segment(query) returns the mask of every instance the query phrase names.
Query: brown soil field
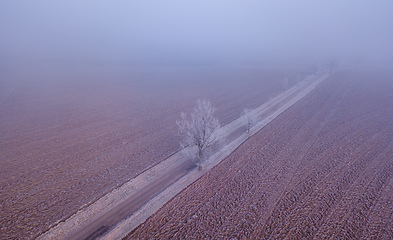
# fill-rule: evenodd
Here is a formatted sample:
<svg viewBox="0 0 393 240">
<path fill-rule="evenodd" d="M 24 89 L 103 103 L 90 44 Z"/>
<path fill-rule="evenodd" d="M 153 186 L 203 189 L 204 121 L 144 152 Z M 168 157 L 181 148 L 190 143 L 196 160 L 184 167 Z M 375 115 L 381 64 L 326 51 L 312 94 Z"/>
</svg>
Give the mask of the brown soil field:
<svg viewBox="0 0 393 240">
<path fill-rule="evenodd" d="M 197 99 L 208 98 L 217 109 L 217 115 L 222 125 L 236 119 L 244 108 L 255 108 L 282 90 L 282 79 L 288 77 L 293 84 L 302 75 L 299 69 L 270 68 L 186 69 L 125 70 L 63 71 L 44 68 L 38 70 L 1 72 L 0 80 L 0 173 L 0 239 L 29 239 L 34 238 L 58 222 L 64 220 L 80 209 L 90 204 L 108 192 L 136 176 L 144 170 L 168 157 L 179 150 L 179 139 L 175 122 L 183 111 L 187 111 L 194 106 Z"/>
<path fill-rule="evenodd" d="M 128 235 L 127 239 L 330 239 L 393 239 L 393 76 L 380 73 L 343 70 L 333 74 L 309 94 L 274 120 L 243 144 L 232 154 L 209 172 L 180 193 L 142 224 Z"/>
</svg>

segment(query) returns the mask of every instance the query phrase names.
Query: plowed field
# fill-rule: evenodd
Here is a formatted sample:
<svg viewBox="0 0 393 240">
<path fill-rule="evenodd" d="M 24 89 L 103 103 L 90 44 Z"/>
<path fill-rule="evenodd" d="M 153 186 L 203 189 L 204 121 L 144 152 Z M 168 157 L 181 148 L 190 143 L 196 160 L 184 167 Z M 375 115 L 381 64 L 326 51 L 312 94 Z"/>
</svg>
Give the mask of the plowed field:
<svg viewBox="0 0 393 240">
<path fill-rule="evenodd" d="M 217 109 L 217 115 L 222 125 L 227 123 L 238 117 L 244 108 L 255 108 L 282 90 L 282 79 L 288 77 L 292 83 L 296 82 L 299 73 L 298 69 L 259 68 L 237 69 L 213 69 L 181 70 L 165 69 L 150 71 L 95 71 L 68 72 L 43 69 L 36 71 L 17 73 L 10 71 L 1 73 L 0 88 L 0 239 L 27 239 L 34 238 L 57 222 L 65 219 L 81 208 L 93 202 L 106 193 L 132 178 L 148 167 L 163 160 L 180 149 L 176 123 L 181 111 L 187 111 L 194 106 L 197 99 L 208 98 Z"/>
<path fill-rule="evenodd" d="M 179 194 L 146 221 L 128 235 L 128 239 L 188 239 L 192 238 L 205 239 L 393 239 L 393 75 L 348 71 L 334 73 L 312 92 L 273 121 L 242 145 L 224 161 Z"/>
</svg>

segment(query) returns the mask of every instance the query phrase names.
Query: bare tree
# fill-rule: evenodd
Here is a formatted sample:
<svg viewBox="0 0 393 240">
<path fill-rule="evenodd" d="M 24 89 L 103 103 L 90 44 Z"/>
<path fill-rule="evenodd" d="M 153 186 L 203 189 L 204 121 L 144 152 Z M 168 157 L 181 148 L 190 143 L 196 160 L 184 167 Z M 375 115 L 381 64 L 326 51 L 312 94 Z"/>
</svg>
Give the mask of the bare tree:
<svg viewBox="0 0 393 240">
<path fill-rule="evenodd" d="M 287 77 L 283 79 L 282 82 L 282 86 L 284 90 L 287 90 L 289 86 L 289 81 Z"/>
<path fill-rule="evenodd" d="M 220 143 L 225 140 L 225 135 L 220 129 L 220 124 L 218 120 L 213 115 L 216 109 L 211 105 L 210 101 L 206 100 L 198 100 L 197 105 L 190 114 L 190 118 L 188 118 L 186 113 L 181 113 L 181 119 L 176 122 L 179 127 L 179 132 L 184 138 L 180 145 L 185 149 L 187 155 L 191 156 L 195 162 L 199 165 L 199 169 L 201 169 L 201 165 L 205 160 L 207 150 Z"/>
<path fill-rule="evenodd" d="M 320 63 L 318 62 L 316 62 L 312 64 L 310 68 L 310 70 L 313 75 L 317 74 L 320 70 Z"/>
<path fill-rule="evenodd" d="M 253 113 L 251 109 L 244 109 L 243 112 L 242 118 L 244 123 L 246 126 L 246 132 L 249 133 L 251 128 L 252 127 L 256 124 L 258 120 L 257 116 Z"/>
<path fill-rule="evenodd" d="M 329 73 L 332 73 L 335 68 L 337 65 L 337 60 L 336 59 L 332 59 L 329 63 Z"/>
</svg>

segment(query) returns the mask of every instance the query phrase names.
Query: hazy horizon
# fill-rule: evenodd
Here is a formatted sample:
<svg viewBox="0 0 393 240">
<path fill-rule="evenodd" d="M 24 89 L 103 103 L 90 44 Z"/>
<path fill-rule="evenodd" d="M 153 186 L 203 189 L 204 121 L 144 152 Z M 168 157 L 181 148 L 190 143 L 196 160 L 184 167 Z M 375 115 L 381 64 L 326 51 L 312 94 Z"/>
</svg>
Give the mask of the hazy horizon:
<svg viewBox="0 0 393 240">
<path fill-rule="evenodd" d="M 293 1 L 182 1 L 178 0 L 162 1 L 95 1 L 91 0 L 51 1 L 47 0 L 29 1 L 14 1 L 6 0 L 0 2 L 0 31 L 2 38 L 0 42 L 1 61 L 5 62 L 11 60 L 40 61 L 124 63 L 267 63 L 278 61 L 303 61 L 307 62 L 332 60 L 388 64 L 393 64 L 393 17 L 391 13 L 393 2 L 387 0 L 373 1 L 337 1 L 313 1 L 309 0 Z"/>
</svg>

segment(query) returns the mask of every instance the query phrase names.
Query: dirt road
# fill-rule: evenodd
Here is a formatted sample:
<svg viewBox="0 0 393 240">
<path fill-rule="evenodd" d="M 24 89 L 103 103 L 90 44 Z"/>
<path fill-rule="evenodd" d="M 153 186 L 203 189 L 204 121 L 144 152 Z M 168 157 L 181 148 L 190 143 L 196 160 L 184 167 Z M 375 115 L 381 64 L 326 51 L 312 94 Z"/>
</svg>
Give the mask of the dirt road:
<svg viewBox="0 0 393 240">
<path fill-rule="evenodd" d="M 66 238 L 71 240 L 73 239 L 77 240 L 84 239 L 95 239 L 107 232 L 120 221 L 130 216 L 142 206 L 146 203 L 146 201 L 152 198 L 158 194 L 164 189 L 196 167 L 196 165 L 191 161 L 186 161 L 172 169 L 168 174 L 157 180 L 153 182 L 147 187 L 143 189 L 139 192 L 118 205 L 102 215 L 98 218 L 92 221 L 85 224 L 80 230 L 69 236 Z"/>
<path fill-rule="evenodd" d="M 141 210 L 141 207 L 162 193 L 166 189 L 184 176 L 190 171 L 194 170 L 195 166 L 190 160 L 185 160 L 180 151 L 167 160 L 153 167 L 138 177 L 145 179 L 150 178 L 142 184 L 139 184 L 138 188 L 131 194 L 128 193 L 126 197 L 119 200 L 112 200 L 112 202 L 120 202 L 111 206 L 101 207 L 99 211 L 96 210 L 85 213 L 83 211 L 72 218 L 61 224 L 39 238 L 40 239 L 95 239 L 103 236 L 112 231 L 115 227 L 118 232 L 116 224 L 128 218 Z M 291 106 L 314 88 L 319 83 L 325 79 L 327 75 L 320 74 L 299 84 L 275 97 L 268 102 L 253 110 L 255 114 L 262 120 L 255 126 L 252 132 L 256 132 L 286 109 Z M 245 135 L 243 131 L 238 130 L 243 127 L 242 119 L 240 118 L 222 127 L 231 136 L 228 140 L 232 142 L 226 146 L 215 157 L 213 154 L 214 161 L 208 164 L 206 171 L 218 163 L 228 155 L 251 135 Z M 78 215 L 91 215 L 87 221 L 81 220 L 86 218 L 78 218 Z M 177 188 L 185 188 L 189 183 L 185 183 Z M 160 200 L 162 204 L 166 200 Z"/>
</svg>

